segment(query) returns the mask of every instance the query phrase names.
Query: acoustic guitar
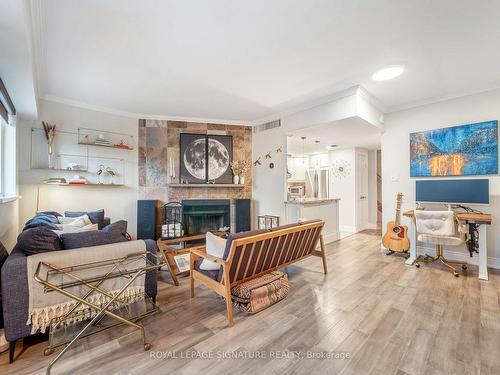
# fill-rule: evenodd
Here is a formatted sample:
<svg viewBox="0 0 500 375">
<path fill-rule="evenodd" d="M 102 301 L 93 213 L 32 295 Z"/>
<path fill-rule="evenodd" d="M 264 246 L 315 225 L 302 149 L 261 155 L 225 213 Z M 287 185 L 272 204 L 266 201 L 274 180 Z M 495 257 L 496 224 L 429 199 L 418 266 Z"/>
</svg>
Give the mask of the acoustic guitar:
<svg viewBox="0 0 500 375">
<path fill-rule="evenodd" d="M 408 227 L 404 225 L 401 225 L 401 205 L 403 196 L 402 192 L 397 194 L 396 207 L 395 220 L 388 222 L 387 227 L 387 231 L 382 239 L 382 244 L 391 252 L 402 252 L 406 253 L 409 249 L 410 245 L 408 237 Z"/>
</svg>

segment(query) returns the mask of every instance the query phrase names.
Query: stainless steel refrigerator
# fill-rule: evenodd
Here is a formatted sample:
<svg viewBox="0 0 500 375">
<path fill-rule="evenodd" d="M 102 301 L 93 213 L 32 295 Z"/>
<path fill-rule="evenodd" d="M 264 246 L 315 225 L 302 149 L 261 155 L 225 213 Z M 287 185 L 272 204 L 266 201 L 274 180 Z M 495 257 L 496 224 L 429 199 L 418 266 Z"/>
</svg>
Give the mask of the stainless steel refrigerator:
<svg viewBox="0 0 500 375">
<path fill-rule="evenodd" d="M 306 170 L 305 187 L 305 197 L 308 198 L 325 199 L 329 198 L 329 168 L 311 168 Z"/>
</svg>

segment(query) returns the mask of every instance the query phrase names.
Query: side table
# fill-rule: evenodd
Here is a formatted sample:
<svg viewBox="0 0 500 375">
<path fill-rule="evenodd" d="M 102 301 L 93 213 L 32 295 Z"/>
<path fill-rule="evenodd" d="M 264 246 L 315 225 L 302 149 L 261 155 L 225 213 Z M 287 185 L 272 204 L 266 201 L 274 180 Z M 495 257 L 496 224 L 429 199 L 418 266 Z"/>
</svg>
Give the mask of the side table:
<svg viewBox="0 0 500 375">
<path fill-rule="evenodd" d="M 158 239 L 157 242 L 158 249 L 165 254 L 166 263 L 175 286 L 179 286 L 178 276 L 189 276 L 189 269 L 184 271 L 179 269 L 174 258 L 176 256 L 187 254 L 193 249 L 198 247 L 202 247 L 205 245 L 198 243 L 191 243 L 195 241 L 205 240 L 205 234 L 198 234 L 196 235 L 190 235 L 169 239 Z M 228 233 L 220 231 L 212 234 L 222 237 Z M 173 245 L 175 245 L 181 246 L 179 247 Z"/>
</svg>

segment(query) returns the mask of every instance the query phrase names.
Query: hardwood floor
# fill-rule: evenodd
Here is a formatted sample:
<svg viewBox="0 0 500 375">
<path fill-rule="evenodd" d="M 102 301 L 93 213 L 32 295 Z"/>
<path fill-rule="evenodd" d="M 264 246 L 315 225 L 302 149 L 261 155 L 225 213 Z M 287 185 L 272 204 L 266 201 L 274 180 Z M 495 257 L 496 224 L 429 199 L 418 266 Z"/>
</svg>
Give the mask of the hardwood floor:
<svg viewBox="0 0 500 375">
<path fill-rule="evenodd" d="M 387 256 L 380 252 L 380 237 L 372 232 L 353 235 L 327 246 L 329 274 L 323 275 L 321 259 L 314 257 L 287 268 L 292 289 L 287 299 L 255 315 L 235 314 L 235 327 L 226 328 L 225 303 L 208 289 L 198 286 L 195 299 L 189 299 L 189 279 L 182 279 L 180 288 L 160 281 L 158 301 L 164 311 L 143 321 L 150 341 L 154 346 L 150 353 L 143 351 L 139 333 L 126 327 L 116 328 L 82 340 L 54 367 L 53 374 L 160 374 L 263 374 L 278 373 L 301 374 L 374 374 L 378 375 L 447 374 L 500 374 L 500 315 L 499 300 L 500 272 L 491 269 L 490 282 L 479 282 L 476 267 L 471 266 L 467 274 L 457 278 L 437 265 L 424 265 L 419 269 L 404 265 L 404 258 Z M 0 358 L 0 374 L 41 374 L 56 353 L 49 357 L 43 357 L 44 342 L 25 348 L 14 364 L 8 365 L 7 353 Z M 307 357 L 308 351 L 318 356 L 329 354 L 338 358 L 297 358 L 294 352 Z M 221 359 L 216 357 L 232 353 L 241 358 Z M 194 353 L 216 358 L 186 358 Z M 267 358 L 248 358 L 259 353 Z M 161 276 L 170 283 L 168 272 Z"/>
</svg>

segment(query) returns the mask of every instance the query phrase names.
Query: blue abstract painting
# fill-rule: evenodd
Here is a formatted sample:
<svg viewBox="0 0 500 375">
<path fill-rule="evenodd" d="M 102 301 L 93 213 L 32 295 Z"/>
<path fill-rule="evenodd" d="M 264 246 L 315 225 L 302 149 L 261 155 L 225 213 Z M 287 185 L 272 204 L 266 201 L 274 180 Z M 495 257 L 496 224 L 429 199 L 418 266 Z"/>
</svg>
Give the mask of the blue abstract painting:
<svg viewBox="0 0 500 375">
<path fill-rule="evenodd" d="M 420 132 L 410 134 L 410 173 L 412 177 L 449 176 L 482 175 L 498 174 L 498 120 L 484 122 L 451 127 Z"/>
</svg>

